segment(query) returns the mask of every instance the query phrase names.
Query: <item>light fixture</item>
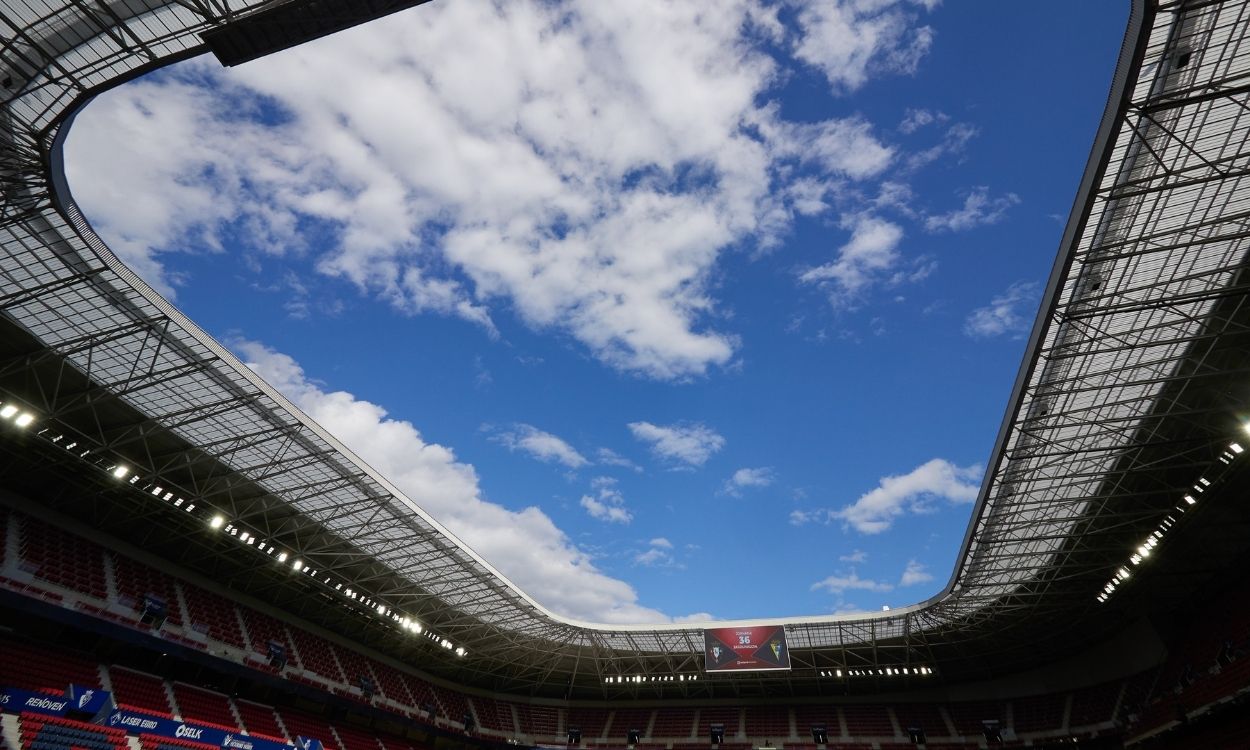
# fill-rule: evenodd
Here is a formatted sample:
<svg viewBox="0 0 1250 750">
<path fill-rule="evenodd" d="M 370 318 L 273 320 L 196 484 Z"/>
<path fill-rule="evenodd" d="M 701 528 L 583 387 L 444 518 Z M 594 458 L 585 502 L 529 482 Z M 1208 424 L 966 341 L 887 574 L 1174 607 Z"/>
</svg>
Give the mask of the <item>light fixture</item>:
<svg viewBox="0 0 1250 750">
<path fill-rule="evenodd" d="M 34 416 L 29 413 L 23 413 L 15 419 L 15 424 L 20 428 L 24 428 L 30 425 L 34 420 Z"/>
<path fill-rule="evenodd" d="M 0 418 L 10 419 L 18 412 L 18 408 L 11 404 L 7 404 L 0 408 Z"/>
<path fill-rule="evenodd" d="M 277 560 L 281 563 L 285 563 L 288 557 L 287 552 L 280 552 L 277 556 Z"/>
<path fill-rule="evenodd" d="M 118 479 L 123 479 L 127 476 L 129 472 L 129 468 L 123 465 L 116 465 L 112 471 L 113 476 Z"/>
<path fill-rule="evenodd" d="M 303 567 L 303 562 L 297 559 L 292 563 L 292 566 L 295 571 L 300 571 Z"/>
<path fill-rule="evenodd" d="M 210 527 L 214 529 L 218 529 L 222 527 L 225 521 L 223 517 L 219 515 L 215 515 L 210 521 Z"/>
</svg>

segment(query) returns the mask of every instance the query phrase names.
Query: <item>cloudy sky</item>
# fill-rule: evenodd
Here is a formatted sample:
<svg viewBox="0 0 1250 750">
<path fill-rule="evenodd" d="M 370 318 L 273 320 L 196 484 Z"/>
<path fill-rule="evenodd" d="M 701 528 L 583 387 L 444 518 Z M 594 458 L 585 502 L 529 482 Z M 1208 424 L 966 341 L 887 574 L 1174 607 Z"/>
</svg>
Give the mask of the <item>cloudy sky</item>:
<svg viewBox="0 0 1250 750">
<path fill-rule="evenodd" d="M 103 238 L 143 277 L 544 605 L 573 617 L 617 622 L 826 614 L 909 604 L 938 592 L 949 577 L 1107 93 L 1127 14 L 1127 3 L 940 3 L 935 0 L 460 0 L 434 2 L 230 71 L 208 57 L 181 63 L 103 94 L 79 115 L 66 144 L 71 190 Z"/>
</svg>

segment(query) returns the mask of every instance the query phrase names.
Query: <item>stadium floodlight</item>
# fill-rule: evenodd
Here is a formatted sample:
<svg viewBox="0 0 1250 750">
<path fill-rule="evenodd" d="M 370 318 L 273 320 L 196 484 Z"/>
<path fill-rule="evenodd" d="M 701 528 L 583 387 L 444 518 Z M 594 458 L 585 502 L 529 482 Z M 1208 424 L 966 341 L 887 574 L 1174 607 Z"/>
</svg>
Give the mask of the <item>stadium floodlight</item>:
<svg viewBox="0 0 1250 750">
<path fill-rule="evenodd" d="M 11 404 L 7 404 L 0 408 L 0 418 L 11 419 L 18 412 L 18 408 Z"/>
<path fill-rule="evenodd" d="M 299 571 L 303 569 L 303 564 L 301 560 L 296 559 L 292 564 L 292 566 L 295 571 Z"/>
<path fill-rule="evenodd" d="M 281 563 L 285 563 L 288 558 L 287 552 L 279 552 L 277 556 L 277 560 Z"/>
<path fill-rule="evenodd" d="M 1240 454 L 1245 450 L 1240 444 L 1236 442 L 1230 443 L 1229 448 L 1234 454 Z"/>
<path fill-rule="evenodd" d="M 24 412 L 15 419 L 15 425 L 20 428 L 26 428 L 34 421 L 34 417 L 31 413 Z"/>
<path fill-rule="evenodd" d="M 211 519 L 209 524 L 212 529 L 219 529 L 225 524 L 225 520 L 221 515 L 216 515 Z"/>
<path fill-rule="evenodd" d="M 118 479 L 123 479 L 129 474 L 129 469 L 127 466 L 119 464 L 112 469 L 112 476 Z"/>
</svg>

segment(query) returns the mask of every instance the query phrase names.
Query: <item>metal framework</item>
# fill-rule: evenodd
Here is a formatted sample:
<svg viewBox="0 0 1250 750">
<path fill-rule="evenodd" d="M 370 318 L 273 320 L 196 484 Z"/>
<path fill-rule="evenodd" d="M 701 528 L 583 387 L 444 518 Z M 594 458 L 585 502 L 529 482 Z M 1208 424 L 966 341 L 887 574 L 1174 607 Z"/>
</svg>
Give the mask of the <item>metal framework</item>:
<svg viewBox="0 0 1250 750">
<path fill-rule="evenodd" d="M 690 682 L 653 679 L 702 671 L 700 626 L 605 626 L 560 618 L 538 605 L 139 279 L 94 234 L 64 186 L 59 149 L 74 112 L 99 91 L 206 49 L 201 35 L 286 3 L 225 0 L 0 0 L 0 400 L 18 399 L 40 415 L 41 432 L 6 452 L 0 476 L 57 476 L 44 501 L 105 531 L 134 539 L 181 564 L 226 575 L 231 586 L 463 685 L 522 694 L 594 698 L 821 693 L 833 669 L 932 666 L 946 680 L 968 679 L 1032 665 L 1112 632 L 1123 612 L 1094 598 L 1144 530 L 1155 527 L 1199 470 L 1213 463 L 1237 430 L 1248 362 L 1245 264 L 1250 212 L 1250 0 L 1166 2 L 1135 0 L 1112 90 L 955 570 L 943 593 L 926 602 L 886 613 L 782 620 L 789 634 L 794 671 Z M 207 530 L 206 519 L 217 514 L 297 556 L 313 572 L 303 576 L 239 553 L 237 544 Z M 415 619 L 469 656 L 409 644 L 397 614 Z M 109 482 L 100 469 L 124 461 L 142 482 Z M 319 32 L 298 28 L 277 35 L 284 46 Z M 187 500 L 193 511 L 160 502 L 166 492 Z M 366 596 L 344 601 L 340 584 Z"/>
</svg>

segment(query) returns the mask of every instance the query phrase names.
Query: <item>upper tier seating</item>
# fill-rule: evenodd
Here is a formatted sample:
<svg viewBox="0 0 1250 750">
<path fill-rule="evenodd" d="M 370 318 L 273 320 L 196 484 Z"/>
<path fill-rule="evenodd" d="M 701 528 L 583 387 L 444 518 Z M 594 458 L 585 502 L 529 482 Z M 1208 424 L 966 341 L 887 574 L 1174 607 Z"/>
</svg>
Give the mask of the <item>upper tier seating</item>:
<svg viewBox="0 0 1250 750">
<path fill-rule="evenodd" d="M 473 696 L 471 700 L 476 711 L 479 723 L 482 728 L 511 735 L 516 733 L 515 723 L 513 719 L 512 708 L 510 704 L 498 701 L 488 697 Z M 584 737 L 589 736 L 584 733 Z"/>
<path fill-rule="evenodd" d="M 164 601 L 166 605 L 166 623 L 182 626 L 182 616 L 174 580 L 165 573 L 121 555 L 110 555 L 117 589 L 119 603 L 128 608 L 136 611 L 141 608 L 145 595 L 152 595 Z"/>
<path fill-rule="evenodd" d="M 346 685 L 355 683 L 345 677 L 334 656 L 332 644 L 317 636 L 297 628 L 288 628 L 294 642 L 303 666 L 308 670 L 334 683 Z"/>
<path fill-rule="evenodd" d="M 1003 713 L 1003 707 L 1002 703 L 976 702 L 952 703 L 945 707 L 954 725 L 958 735 L 972 737 L 981 735 L 983 731 L 983 720 L 995 720 L 1000 722 L 1001 726 L 1006 726 Z"/>
<path fill-rule="evenodd" d="M 874 736 L 879 737 L 895 737 L 895 731 L 886 708 L 881 706 L 857 705 L 846 705 L 841 707 L 850 735 L 854 737 Z"/>
<path fill-rule="evenodd" d="M 189 624 L 190 628 L 213 640 L 241 649 L 246 647 L 234 605 L 229 600 L 183 581 L 179 586 L 184 596 L 190 620 Z"/>
<path fill-rule="evenodd" d="M 40 520 L 24 516 L 20 525 L 19 552 L 22 561 L 21 567 L 40 579 L 102 601 L 108 597 L 104 568 L 105 558 L 103 548 L 93 542 L 70 535 Z"/>
<path fill-rule="evenodd" d="M 608 709 L 596 708 L 590 708 L 572 707 L 567 710 L 566 719 L 566 730 L 577 727 L 581 731 L 583 743 L 602 738 L 609 714 Z M 475 704 L 478 699 L 474 698 Z"/>
<path fill-rule="evenodd" d="M 951 733 L 942 715 L 941 709 L 934 704 L 918 703 L 909 703 L 895 706 L 894 711 L 901 730 L 906 733 L 909 728 L 915 726 L 923 729 L 927 737 L 948 737 Z"/>
<path fill-rule="evenodd" d="M 774 745 L 781 739 L 789 737 L 791 733 L 790 720 L 790 712 L 787 708 L 769 707 L 747 707 L 744 709 L 745 719 L 746 737 L 771 739 Z M 799 728 L 800 737 L 808 734 L 808 728 Z"/>
<path fill-rule="evenodd" d="M 689 708 L 665 708 L 656 709 L 651 737 L 656 739 L 663 738 L 670 738 L 683 739 L 696 737 L 695 716 L 693 710 Z"/>
<path fill-rule="evenodd" d="M 548 739 L 558 737 L 560 733 L 559 728 L 559 711 L 556 707 L 521 704 L 516 705 L 517 716 L 520 723 L 521 733 L 531 737 Z"/>
<path fill-rule="evenodd" d="M 1037 695 L 1026 698 L 1018 698 L 1011 702 L 1012 714 L 1012 728 L 1019 734 L 1030 734 L 1036 732 L 1050 731 L 1063 724 L 1063 707 L 1067 697 L 1063 695 Z"/>
</svg>

